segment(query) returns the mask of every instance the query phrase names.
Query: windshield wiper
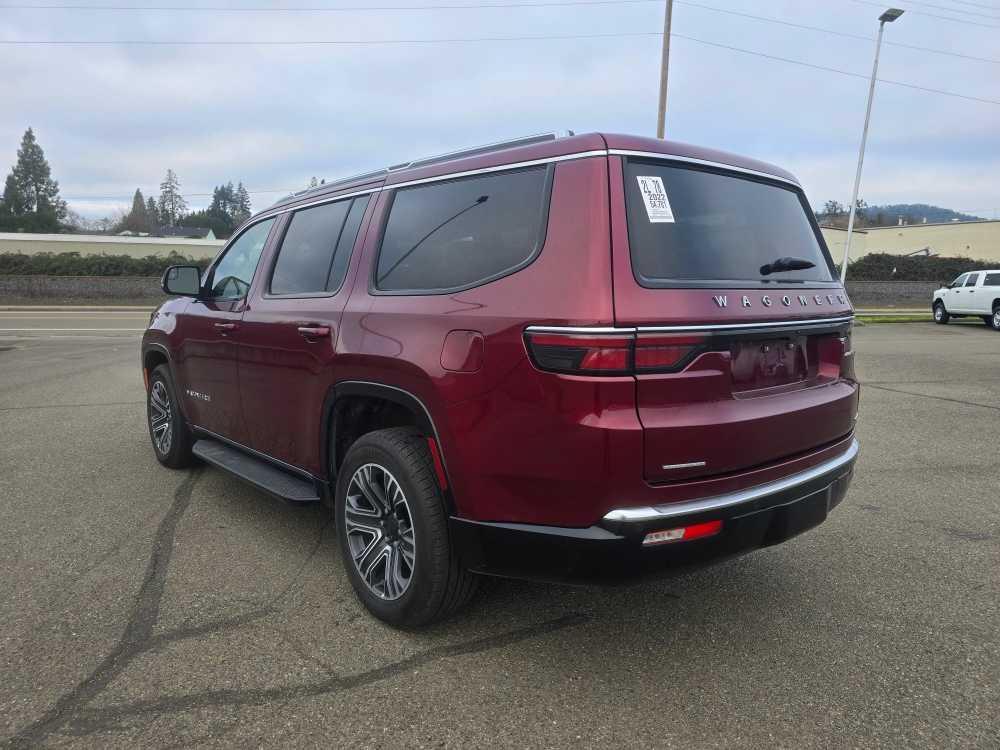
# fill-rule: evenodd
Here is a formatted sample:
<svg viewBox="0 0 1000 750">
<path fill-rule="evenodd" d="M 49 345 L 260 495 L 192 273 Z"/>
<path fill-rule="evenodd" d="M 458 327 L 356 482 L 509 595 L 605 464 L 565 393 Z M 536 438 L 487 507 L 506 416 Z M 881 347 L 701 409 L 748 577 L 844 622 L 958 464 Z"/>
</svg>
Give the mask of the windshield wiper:
<svg viewBox="0 0 1000 750">
<path fill-rule="evenodd" d="M 767 275 L 778 272 L 798 270 L 803 270 L 815 267 L 815 263 L 806 259 L 793 257 L 782 257 L 760 267 L 760 271 L 761 275 Z"/>
</svg>

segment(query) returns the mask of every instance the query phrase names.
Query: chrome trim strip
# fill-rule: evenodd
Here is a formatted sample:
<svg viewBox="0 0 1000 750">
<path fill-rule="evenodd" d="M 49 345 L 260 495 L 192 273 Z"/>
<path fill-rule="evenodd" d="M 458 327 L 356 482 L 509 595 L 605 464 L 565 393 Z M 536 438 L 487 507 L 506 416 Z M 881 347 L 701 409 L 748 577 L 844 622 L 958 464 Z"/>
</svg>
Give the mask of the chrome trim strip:
<svg viewBox="0 0 1000 750">
<path fill-rule="evenodd" d="M 713 161 L 661 153 L 618 149 L 608 149 L 608 155 L 633 156 L 679 162 L 711 167 L 765 178 L 780 181 L 801 189 L 801 184 L 792 179 L 769 173 Z"/>
<path fill-rule="evenodd" d="M 706 466 L 706 461 L 696 461 L 694 462 L 662 465 L 660 469 L 667 470 L 673 470 L 691 468 L 698 468 Z"/>
<path fill-rule="evenodd" d="M 588 335 L 664 332 L 716 331 L 786 327 L 817 326 L 849 322 L 854 319 L 853 314 L 848 316 L 745 323 L 707 324 L 666 326 L 634 327 L 585 327 L 532 325 L 526 328 L 526 332 L 579 334 Z"/>
<path fill-rule="evenodd" d="M 740 491 L 697 500 L 646 507 L 616 509 L 609 512 L 604 516 L 604 520 L 615 522 L 640 522 L 666 519 L 690 514 L 727 508 L 751 502 L 766 496 L 788 490 L 850 465 L 856 460 L 860 449 L 857 439 L 852 439 L 850 447 L 843 454 L 797 474 L 778 480 Z"/>
<path fill-rule="evenodd" d="M 549 333 L 578 334 L 590 335 L 593 334 L 620 334 L 635 333 L 637 329 L 624 327 L 573 327 L 532 325 L 526 328 L 526 332 Z"/>
<path fill-rule="evenodd" d="M 200 426 L 192 424 L 191 429 L 227 444 L 250 455 L 279 466 L 284 469 L 299 475 L 311 481 L 323 481 L 318 479 L 308 471 L 285 462 L 260 451 L 254 449 L 220 435 Z"/>
<path fill-rule="evenodd" d="M 840 323 L 852 321 L 855 316 L 851 316 L 777 321 L 770 321 L 750 323 L 742 323 L 666 326 L 639 327 L 637 332 L 667 332 L 713 330 L 732 330 L 781 327 L 818 326 L 826 324 Z"/>
<path fill-rule="evenodd" d="M 502 171 L 510 171 L 533 166 L 607 155 L 607 150 L 593 150 L 558 156 L 550 157 L 531 160 L 450 173 L 426 178 L 411 180 L 383 186 L 381 190 L 388 190 L 439 181 L 455 179 L 480 174 L 484 174 Z"/>
</svg>

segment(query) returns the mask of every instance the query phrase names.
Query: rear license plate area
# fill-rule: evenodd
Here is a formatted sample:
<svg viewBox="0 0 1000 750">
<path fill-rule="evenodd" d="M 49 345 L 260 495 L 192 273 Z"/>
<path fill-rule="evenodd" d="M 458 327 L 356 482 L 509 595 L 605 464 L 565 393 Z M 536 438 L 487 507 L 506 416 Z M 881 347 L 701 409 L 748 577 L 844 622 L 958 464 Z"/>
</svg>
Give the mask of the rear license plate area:
<svg viewBox="0 0 1000 750">
<path fill-rule="evenodd" d="M 808 341 L 806 336 L 789 336 L 761 339 L 739 339 L 732 342 L 730 349 L 730 362 L 733 390 L 739 392 L 773 388 L 801 382 L 809 377 Z"/>
</svg>

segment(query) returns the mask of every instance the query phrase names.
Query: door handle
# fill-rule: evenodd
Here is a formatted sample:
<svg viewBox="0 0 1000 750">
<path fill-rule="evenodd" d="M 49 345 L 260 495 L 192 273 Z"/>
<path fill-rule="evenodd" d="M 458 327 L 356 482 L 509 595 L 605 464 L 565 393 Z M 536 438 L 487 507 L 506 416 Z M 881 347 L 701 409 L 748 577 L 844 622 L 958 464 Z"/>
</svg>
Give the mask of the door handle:
<svg viewBox="0 0 1000 750">
<path fill-rule="evenodd" d="M 237 324 L 233 322 L 217 322 L 213 324 L 217 330 L 224 331 L 232 331 L 237 328 Z"/>
<path fill-rule="evenodd" d="M 329 337 L 331 333 L 331 330 L 329 326 L 299 326 L 298 331 L 302 336 L 308 339 L 317 338 Z"/>
</svg>

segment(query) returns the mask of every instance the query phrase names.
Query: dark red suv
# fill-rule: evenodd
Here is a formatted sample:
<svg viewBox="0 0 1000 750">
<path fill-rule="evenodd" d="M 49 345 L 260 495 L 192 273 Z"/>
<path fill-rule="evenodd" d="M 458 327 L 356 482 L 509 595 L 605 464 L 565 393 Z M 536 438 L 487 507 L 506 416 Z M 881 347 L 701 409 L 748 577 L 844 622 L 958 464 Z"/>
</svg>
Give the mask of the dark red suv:
<svg viewBox="0 0 1000 750">
<path fill-rule="evenodd" d="M 142 344 L 150 432 L 158 460 L 178 468 L 198 457 L 288 501 L 332 504 L 342 557 L 357 594 L 374 616 L 408 627 L 435 621 L 468 601 L 481 574 L 573 581 L 613 581 L 706 562 L 777 543 L 819 523 L 845 495 L 858 451 L 854 433 L 859 393 L 851 345 L 852 310 L 799 183 L 780 168 L 733 155 L 642 137 L 593 134 L 533 137 L 392 167 L 292 196 L 248 220 L 203 275 L 195 266 L 174 266 L 164 275 L 163 290 L 177 296 L 155 312 Z"/>
</svg>

